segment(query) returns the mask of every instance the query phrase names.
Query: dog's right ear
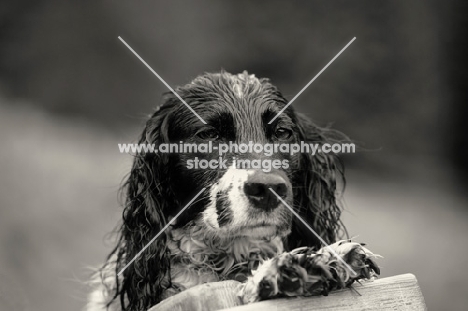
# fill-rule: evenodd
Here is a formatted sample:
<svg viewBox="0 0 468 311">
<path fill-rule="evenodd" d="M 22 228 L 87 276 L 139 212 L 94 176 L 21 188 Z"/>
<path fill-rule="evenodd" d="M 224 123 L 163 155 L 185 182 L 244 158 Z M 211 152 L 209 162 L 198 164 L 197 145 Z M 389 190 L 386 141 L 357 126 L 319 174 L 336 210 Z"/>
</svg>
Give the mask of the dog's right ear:
<svg viewBox="0 0 468 311">
<path fill-rule="evenodd" d="M 174 207 L 176 203 L 173 195 L 168 177 L 170 176 L 167 155 L 154 152 L 143 152 L 134 155 L 134 159 L 131 171 L 123 187 L 126 192 L 126 197 L 119 242 L 113 254 L 117 255 L 116 274 L 122 269 L 136 256 L 136 260 L 126 268 L 120 278 L 116 277 L 117 293 L 114 299 L 120 298 L 121 305 L 123 310 L 146 310 L 160 301 L 162 293 L 171 286 L 170 275 L 170 260 L 166 240 L 166 234 L 163 233 L 145 249 L 144 253 L 138 254 L 164 227 L 168 221 L 169 209 Z M 175 104 L 169 97 L 147 121 L 145 128 L 140 137 L 138 144 L 158 145 L 168 142 L 168 123 Z"/>
</svg>

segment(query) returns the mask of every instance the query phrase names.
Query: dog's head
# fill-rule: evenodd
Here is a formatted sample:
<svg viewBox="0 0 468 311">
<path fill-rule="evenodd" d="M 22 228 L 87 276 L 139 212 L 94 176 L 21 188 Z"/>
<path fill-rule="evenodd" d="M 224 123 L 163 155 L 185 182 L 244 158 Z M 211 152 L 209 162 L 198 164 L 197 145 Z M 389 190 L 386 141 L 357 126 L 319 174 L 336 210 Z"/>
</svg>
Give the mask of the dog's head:
<svg viewBox="0 0 468 311">
<path fill-rule="evenodd" d="M 295 114 L 290 109 L 280 116 L 271 124 L 267 123 L 286 105 L 286 101 L 276 89 L 266 80 L 260 80 L 246 73 L 237 75 L 221 73 L 201 76 L 177 91 L 206 123 L 202 123 L 194 113 L 179 103 L 175 96 L 170 95 L 165 105 L 173 106 L 166 116 L 167 127 L 165 135 L 170 143 L 182 142 L 199 146 L 210 143 L 213 148 L 212 152 L 184 153 L 169 154 L 169 166 L 174 168 L 171 174 L 178 183 L 171 185 L 175 196 L 185 203 L 203 187 L 207 188 L 205 196 L 185 213 L 176 220 L 176 226 L 182 226 L 192 223 L 205 228 L 207 232 L 220 237 L 230 237 L 245 236 L 263 238 L 289 234 L 291 225 L 291 214 L 275 195 L 282 197 L 291 206 L 293 202 L 293 168 L 298 168 L 299 156 L 292 157 L 287 153 L 274 153 L 268 156 L 261 152 L 255 153 L 252 147 L 261 147 L 267 144 L 299 142 L 301 134 Z M 221 144 L 228 149 L 220 154 Z M 175 208 L 167 213 L 174 214 L 178 210 Z"/>
<path fill-rule="evenodd" d="M 325 241 L 332 243 L 341 227 L 339 219 L 340 211 L 335 198 L 337 176 L 342 176 L 341 166 L 335 155 L 279 152 L 248 152 L 258 145 L 290 144 L 304 142 L 322 144 L 333 140 L 331 131 L 317 127 L 289 106 L 270 124 L 271 120 L 286 106 L 287 101 L 278 90 L 268 79 L 259 79 L 245 72 L 236 76 L 223 72 L 199 76 L 190 83 L 175 90 L 194 111 L 190 111 L 173 93 L 166 94 L 163 103 L 149 119 L 139 141 L 140 144 L 172 144 L 181 146 L 181 142 L 192 145 L 211 144 L 212 152 L 201 151 L 137 154 L 129 177 L 126 184 L 127 196 L 120 242 L 115 252 L 118 257 L 116 270 L 120 269 L 150 241 L 202 188 L 206 188 L 203 194 L 173 222 L 175 227 L 199 226 L 208 236 L 220 238 L 245 237 L 255 239 L 283 238 L 290 248 L 305 245 L 319 245 L 317 239 L 298 221 L 294 220 L 292 214 L 282 201 L 296 210 Z M 168 270 L 170 265 L 165 235 L 162 235 L 124 274 L 123 282 L 120 286 L 120 295 L 128 300 L 130 305 L 148 307 L 158 301 L 163 288 L 169 286 Z M 221 143 L 231 147 L 220 155 L 219 151 Z M 196 115 L 207 121 L 205 125 Z"/>
</svg>

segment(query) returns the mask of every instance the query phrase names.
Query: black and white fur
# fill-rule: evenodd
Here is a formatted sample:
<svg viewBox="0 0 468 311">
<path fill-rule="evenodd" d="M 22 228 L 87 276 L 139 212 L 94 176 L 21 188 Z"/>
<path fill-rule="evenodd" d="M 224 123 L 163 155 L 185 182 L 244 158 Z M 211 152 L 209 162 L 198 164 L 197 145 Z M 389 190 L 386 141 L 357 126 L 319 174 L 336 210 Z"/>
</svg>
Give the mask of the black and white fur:
<svg viewBox="0 0 468 311">
<path fill-rule="evenodd" d="M 269 159 L 288 160 L 289 167 L 265 173 L 261 170 L 239 169 L 232 166 L 232 159 L 263 159 L 268 157 L 260 154 L 239 154 L 229 153 L 222 156 L 229 161 L 229 168 L 219 170 L 187 169 L 185 161 L 196 156 L 202 159 L 217 159 L 219 154 L 174 154 L 149 153 L 135 155 L 132 168 L 124 187 L 126 198 L 122 222 L 118 230 L 118 242 L 95 278 L 96 288 L 90 295 L 88 310 L 146 310 L 163 299 L 198 284 L 229 279 L 244 281 L 260 260 L 270 258 L 287 250 L 302 246 L 320 246 L 319 242 L 290 212 L 267 188 L 273 187 L 280 196 L 302 216 L 327 243 L 333 243 L 344 230 L 340 221 L 341 210 L 337 202 L 337 179 L 344 182 L 342 165 L 335 154 L 274 154 Z M 204 124 L 172 93 L 166 94 L 163 102 L 150 117 L 137 143 L 158 144 L 183 141 L 187 143 L 225 142 L 248 143 L 291 143 L 303 141 L 311 143 L 331 143 L 344 138 L 339 133 L 316 126 L 290 106 L 271 124 L 267 123 L 288 103 L 279 90 L 266 79 L 259 79 L 245 72 L 237 75 L 223 72 L 201 75 L 185 86 L 179 87 L 175 90 L 208 124 Z M 204 186 L 208 189 L 118 278 L 117 274 Z"/>
</svg>

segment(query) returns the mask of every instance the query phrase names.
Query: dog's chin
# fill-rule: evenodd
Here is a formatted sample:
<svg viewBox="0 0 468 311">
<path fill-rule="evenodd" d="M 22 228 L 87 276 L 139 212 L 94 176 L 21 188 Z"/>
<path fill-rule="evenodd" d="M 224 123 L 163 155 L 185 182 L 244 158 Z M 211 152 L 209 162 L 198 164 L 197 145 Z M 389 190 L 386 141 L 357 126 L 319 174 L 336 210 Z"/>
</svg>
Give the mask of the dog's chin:
<svg viewBox="0 0 468 311">
<path fill-rule="evenodd" d="M 279 234 L 278 229 L 276 226 L 270 225 L 261 225 L 257 226 L 251 226 L 241 227 L 239 230 L 238 235 L 241 237 L 249 237 L 257 239 L 267 239 L 278 236 Z"/>
<path fill-rule="evenodd" d="M 258 224 L 260 225 L 253 225 L 243 226 L 232 228 L 224 228 L 220 230 L 218 229 L 217 235 L 221 237 L 236 238 L 247 238 L 255 240 L 270 240 L 277 237 L 284 237 L 290 233 L 290 229 L 285 227 L 280 227 L 273 225 Z"/>
</svg>

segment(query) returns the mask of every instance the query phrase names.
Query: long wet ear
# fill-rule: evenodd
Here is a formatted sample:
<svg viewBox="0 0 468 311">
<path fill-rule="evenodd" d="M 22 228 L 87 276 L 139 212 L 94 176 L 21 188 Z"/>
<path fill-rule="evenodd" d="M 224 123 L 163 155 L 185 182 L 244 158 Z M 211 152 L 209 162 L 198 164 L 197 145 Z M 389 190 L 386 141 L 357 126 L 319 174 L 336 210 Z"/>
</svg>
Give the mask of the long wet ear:
<svg viewBox="0 0 468 311">
<path fill-rule="evenodd" d="M 345 180 L 344 175 L 344 168 L 341 161 L 336 154 L 331 153 L 327 154 L 323 153 L 318 153 L 314 155 L 307 153 L 302 153 L 300 160 L 299 167 L 295 172 L 294 179 L 294 184 L 299 186 L 295 189 L 294 196 L 294 207 L 298 211 L 300 216 L 328 243 L 333 243 L 340 236 L 346 233 L 345 229 L 340 220 L 341 209 L 338 203 L 337 181 L 341 180 L 344 189 Z M 319 127 L 315 125 L 307 118 L 300 114 L 296 114 L 297 120 L 297 124 L 301 141 L 320 144 L 348 141 L 346 136 L 336 131 Z M 288 238 L 288 246 L 290 249 L 301 246 L 315 246 L 320 247 L 321 243 L 310 230 L 305 227 L 300 221 L 294 218 L 291 235 Z"/>
<path fill-rule="evenodd" d="M 176 204 L 168 177 L 170 168 L 166 154 L 152 153 L 140 153 L 135 155 L 131 171 L 123 187 L 126 192 L 126 198 L 122 225 L 120 229 L 120 238 L 117 246 L 111 256 L 117 257 L 115 264 L 115 271 L 117 275 L 162 229 L 168 222 L 169 209 L 174 208 Z M 171 285 L 169 273 L 170 267 L 169 251 L 166 246 L 166 237 L 163 233 L 129 266 L 125 269 L 121 277 L 116 277 L 116 294 L 113 300 L 120 299 L 122 310 L 146 310 L 160 301 L 162 292 Z M 168 142 L 168 124 L 174 105 L 171 99 L 165 101 L 147 122 L 138 142 L 140 144 L 159 144 Z"/>
</svg>

